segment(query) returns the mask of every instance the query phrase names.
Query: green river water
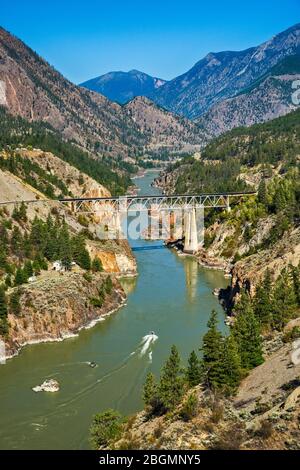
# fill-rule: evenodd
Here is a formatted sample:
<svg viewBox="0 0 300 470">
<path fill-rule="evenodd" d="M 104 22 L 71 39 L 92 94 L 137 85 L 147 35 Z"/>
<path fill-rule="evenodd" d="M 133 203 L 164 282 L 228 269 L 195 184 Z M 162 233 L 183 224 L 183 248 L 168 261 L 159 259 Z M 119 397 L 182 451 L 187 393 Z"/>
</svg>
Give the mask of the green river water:
<svg viewBox="0 0 300 470">
<path fill-rule="evenodd" d="M 60 342 L 27 346 L 21 352 L 19 356 L 0 366 L 0 449 L 89 449 L 88 431 L 92 416 L 97 412 L 113 407 L 127 415 L 142 408 L 141 389 L 147 371 L 158 373 L 168 355 L 172 344 L 176 344 L 184 361 L 192 349 L 197 350 L 200 346 L 210 312 L 214 308 L 219 312 L 220 329 L 225 329 L 223 311 L 212 291 L 217 287 L 225 287 L 228 283 L 221 272 L 200 268 L 192 257 L 178 257 L 174 251 L 164 249 L 159 250 L 135 252 L 138 265 L 138 278 L 124 280 L 124 286 L 128 293 L 127 305 L 114 314 L 90 329 L 81 331 L 77 337 Z M 62 387 L 58 393 L 33 393 L 32 387 L 40 384 L 47 378 L 56 378 Z M 158 190 L 149 186 L 156 174 L 150 172 L 134 181 L 140 188 L 140 194 L 157 194 Z M 158 337 L 155 342 L 146 336 L 152 329 Z M 99 365 L 93 369 L 88 366 L 88 361 L 94 361 Z M 138 241 L 143 245 L 158 242 Z"/>
</svg>

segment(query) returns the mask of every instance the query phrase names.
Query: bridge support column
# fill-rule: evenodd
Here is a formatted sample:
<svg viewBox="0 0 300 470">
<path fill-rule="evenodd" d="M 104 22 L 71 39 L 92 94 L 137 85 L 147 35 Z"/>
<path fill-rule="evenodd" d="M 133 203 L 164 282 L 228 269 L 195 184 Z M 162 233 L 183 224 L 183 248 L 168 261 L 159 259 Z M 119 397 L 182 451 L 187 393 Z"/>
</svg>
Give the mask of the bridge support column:
<svg viewBox="0 0 300 470">
<path fill-rule="evenodd" d="M 182 250 L 186 253 L 193 254 L 197 252 L 198 250 L 198 236 L 197 232 L 196 213 L 196 209 L 192 209 L 185 214 L 184 235 L 185 239 L 184 246 L 184 250 Z"/>
<path fill-rule="evenodd" d="M 229 196 L 227 196 L 226 201 L 226 210 L 228 213 L 231 212 L 230 201 Z"/>
</svg>

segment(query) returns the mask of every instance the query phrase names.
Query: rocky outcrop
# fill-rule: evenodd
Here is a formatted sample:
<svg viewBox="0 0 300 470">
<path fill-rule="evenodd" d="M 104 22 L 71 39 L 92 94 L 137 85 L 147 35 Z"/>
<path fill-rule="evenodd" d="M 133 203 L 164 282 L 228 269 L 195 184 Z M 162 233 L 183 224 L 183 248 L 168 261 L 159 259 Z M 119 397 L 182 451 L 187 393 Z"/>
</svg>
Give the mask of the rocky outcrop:
<svg viewBox="0 0 300 470">
<path fill-rule="evenodd" d="M 136 261 L 132 253 L 129 245 L 127 240 L 111 240 L 109 241 L 104 241 L 100 244 L 96 242 L 88 242 L 88 247 L 90 253 L 93 258 L 99 258 L 105 271 L 108 272 L 126 276 L 133 276 L 137 274 L 137 266 Z"/>
<path fill-rule="evenodd" d="M 232 270 L 232 293 L 239 292 L 242 287 L 245 287 L 249 290 L 250 294 L 254 294 L 256 286 L 259 284 L 267 268 L 270 272 L 273 278 L 276 279 L 282 270 L 289 265 L 297 266 L 300 261 L 300 228 L 298 227 L 285 233 L 282 239 L 269 249 L 261 250 L 257 253 L 247 257 L 241 260 L 235 264 Z"/>
<path fill-rule="evenodd" d="M 92 325 L 96 322 L 101 320 L 116 310 L 125 302 L 126 296 L 123 289 L 117 280 L 113 278 L 113 288 L 110 294 L 106 294 L 102 307 L 94 307 L 92 299 L 99 297 L 99 291 L 107 275 L 103 274 L 93 274 L 90 279 L 83 276 L 83 272 L 68 272 L 61 274 L 50 272 L 39 278 L 35 282 L 21 286 L 21 296 L 20 301 L 22 308 L 20 315 L 9 314 L 8 320 L 10 326 L 6 346 L 6 355 L 11 356 L 16 354 L 24 345 L 41 342 L 59 341 L 77 334 L 81 329 Z"/>
</svg>

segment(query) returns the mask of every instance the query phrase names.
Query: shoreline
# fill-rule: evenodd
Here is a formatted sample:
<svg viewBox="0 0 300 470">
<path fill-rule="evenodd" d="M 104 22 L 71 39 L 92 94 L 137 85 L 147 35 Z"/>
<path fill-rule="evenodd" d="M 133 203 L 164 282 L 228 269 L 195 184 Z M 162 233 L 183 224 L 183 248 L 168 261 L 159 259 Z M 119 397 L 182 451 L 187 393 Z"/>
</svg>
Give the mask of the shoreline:
<svg viewBox="0 0 300 470">
<path fill-rule="evenodd" d="M 97 317 L 85 323 L 80 326 L 73 332 L 72 331 L 64 333 L 60 336 L 50 338 L 48 337 L 41 338 L 37 340 L 29 340 L 25 342 L 18 345 L 16 351 L 10 355 L 0 356 L 0 366 L 5 365 L 6 361 L 12 359 L 16 357 L 21 353 L 22 349 L 27 346 L 46 343 L 53 343 L 62 342 L 68 339 L 77 338 L 82 330 L 87 330 L 92 328 L 101 322 L 105 321 L 105 319 L 115 313 L 121 308 L 126 305 L 127 300 L 127 296 L 123 295 L 119 304 L 110 310 L 105 313 L 101 314 Z"/>
</svg>

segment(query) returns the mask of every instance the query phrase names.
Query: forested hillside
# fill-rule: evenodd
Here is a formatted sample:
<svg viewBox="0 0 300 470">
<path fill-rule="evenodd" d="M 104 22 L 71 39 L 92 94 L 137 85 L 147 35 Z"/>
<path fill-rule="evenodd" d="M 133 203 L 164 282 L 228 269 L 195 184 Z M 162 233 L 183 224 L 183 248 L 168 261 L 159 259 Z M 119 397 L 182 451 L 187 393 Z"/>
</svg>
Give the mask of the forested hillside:
<svg viewBox="0 0 300 470">
<path fill-rule="evenodd" d="M 164 185 L 166 190 L 180 193 L 189 192 L 205 192 L 242 190 L 247 188 L 247 178 L 240 178 L 240 174 L 258 165 L 264 165 L 264 173 L 267 177 L 270 172 L 270 166 L 280 166 L 280 175 L 299 165 L 300 145 L 300 109 L 289 114 L 266 123 L 254 125 L 248 128 L 244 127 L 235 129 L 213 140 L 203 149 L 200 161 L 189 157 L 169 166 L 168 170 L 158 183 Z"/>
<path fill-rule="evenodd" d="M 89 154 L 78 147 L 75 143 L 62 140 L 60 136 L 50 125 L 40 122 L 34 122 L 30 123 L 26 120 L 20 117 L 10 115 L 4 107 L 0 107 L 0 150 L 15 150 L 23 146 L 29 146 L 53 153 L 63 160 L 74 166 L 108 188 L 113 195 L 123 194 L 131 182 L 127 171 L 120 171 L 121 162 L 110 162 L 110 166 L 98 159 L 93 159 Z M 18 163 L 20 167 L 21 162 L 20 159 L 4 161 L 2 158 L 0 164 L 2 168 L 7 168 L 14 172 Z M 62 187 L 62 193 L 67 195 L 67 189 Z M 47 175 L 50 183 L 51 176 Z M 27 167 L 30 164 L 26 163 Z"/>
</svg>

